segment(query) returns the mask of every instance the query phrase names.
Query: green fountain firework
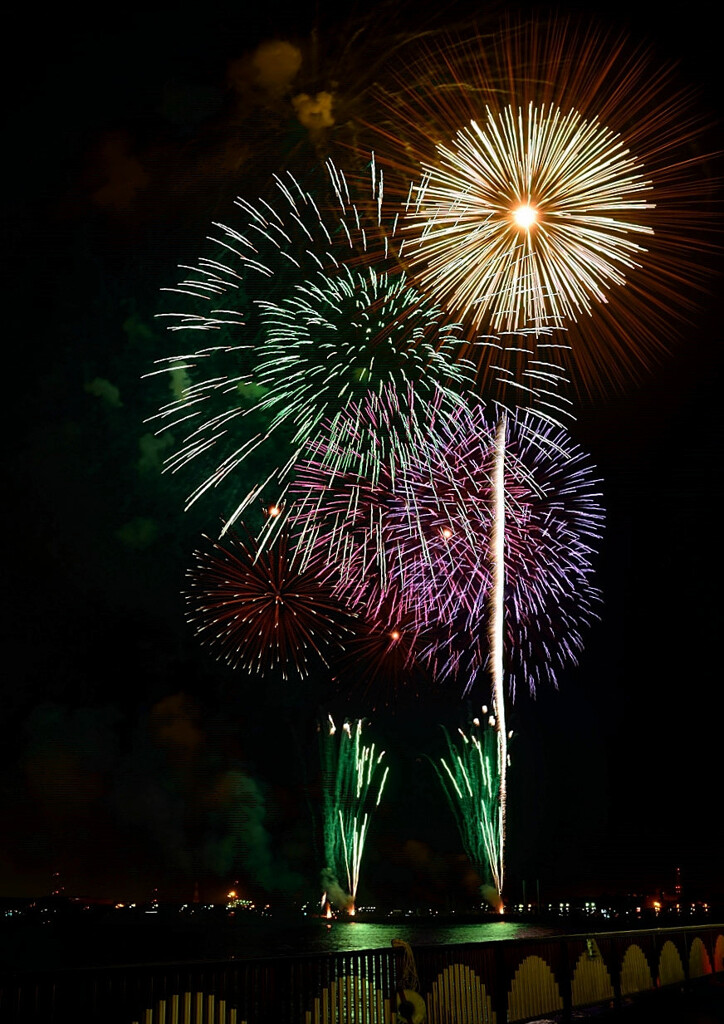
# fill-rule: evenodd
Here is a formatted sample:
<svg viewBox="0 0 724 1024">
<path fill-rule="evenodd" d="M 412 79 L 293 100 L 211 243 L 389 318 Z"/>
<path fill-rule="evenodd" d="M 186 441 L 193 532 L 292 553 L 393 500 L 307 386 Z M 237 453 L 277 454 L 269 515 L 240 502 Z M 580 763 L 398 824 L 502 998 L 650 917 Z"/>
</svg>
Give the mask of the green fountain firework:
<svg viewBox="0 0 724 1024">
<path fill-rule="evenodd" d="M 379 805 L 389 770 L 388 766 L 383 766 L 384 751 L 377 752 L 375 743 L 368 745 L 362 739 L 363 719 L 346 721 L 339 730 L 330 715 L 322 728 L 323 802 L 325 868 L 322 873 L 322 881 L 325 891 L 322 901 L 323 907 L 331 903 L 353 915 L 364 848 L 372 813 Z"/>
<path fill-rule="evenodd" d="M 443 726 L 447 747 L 447 755 L 431 761 L 453 812 L 465 851 L 469 859 L 484 881 L 482 890 L 487 900 L 498 909 L 502 909 L 503 861 L 503 823 L 500 787 L 501 781 L 499 726 L 495 716 L 491 714 L 483 720 L 475 718 L 468 734 L 459 728 L 459 739 L 455 740 Z M 484 706 L 483 715 L 488 716 L 488 710 Z"/>
</svg>

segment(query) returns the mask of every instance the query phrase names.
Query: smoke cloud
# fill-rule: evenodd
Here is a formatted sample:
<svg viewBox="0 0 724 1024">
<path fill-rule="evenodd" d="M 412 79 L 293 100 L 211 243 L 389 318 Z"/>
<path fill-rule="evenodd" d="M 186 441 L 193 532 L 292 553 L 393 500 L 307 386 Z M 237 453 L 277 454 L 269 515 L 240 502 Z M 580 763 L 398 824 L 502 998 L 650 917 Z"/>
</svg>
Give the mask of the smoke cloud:
<svg viewBox="0 0 724 1024">
<path fill-rule="evenodd" d="M 488 884 L 482 884 L 479 891 L 485 900 L 494 910 L 499 911 L 502 907 L 502 900 L 499 892 L 496 887 Z"/>
<path fill-rule="evenodd" d="M 323 889 L 326 893 L 330 904 L 334 905 L 337 909 L 346 911 L 353 907 L 353 898 L 341 887 L 335 874 L 329 867 L 325 867 L 320 874 L 320 882 Z"/>
<path fill-rule="evenodd" d="M 313 138 L 321 133 L 324 128 L 332 127 L 335 121 L 332 111 L 334 97 L 332 93 L 324 91 L 313 96 L 303 93 L 293 97 L 292 104 L 299 121 L 309 132 Z"/>
<path fill-rule="evenodd" d="M 118 387 L 114 385 L 108 380 L 100 377 L 96 377 L 84 386 L 86 393 L 99 397 L 109 405 L 115 408 L 120 408 L 123 404 L 120 398 L 120 392 Z"/>
</svg>

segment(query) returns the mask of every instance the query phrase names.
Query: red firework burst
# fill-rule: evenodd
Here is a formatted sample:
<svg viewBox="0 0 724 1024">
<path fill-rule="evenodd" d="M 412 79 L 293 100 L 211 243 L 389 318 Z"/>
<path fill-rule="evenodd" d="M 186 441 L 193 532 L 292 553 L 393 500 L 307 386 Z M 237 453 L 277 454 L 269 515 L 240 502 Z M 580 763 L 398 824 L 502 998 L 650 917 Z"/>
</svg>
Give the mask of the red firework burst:
<svg viewBox="0 0 724 1024">
<path fill-rule="evenodd" d="M 332 596 L 329 584 L 331 568 L 318 560 L 302 565 L 286 534 L 282 529 L 263 547 L 249 534 L 244 538 L 228 530 L 222 543 L 209 540 L 210 550 L 196 550 L 194 567 L 187 572 L 191 585 L 186 594 L 188 619 L 202 639 L 213 647 L 218 657 L 234 668 L 241 667 L 250 672 L 280 671 L 285 680 L 292 671 L 299 677 L 307 676 L 315 660 L 325 664 L 332 651 L 352 632 L 349 617 Z"/>
</svg>

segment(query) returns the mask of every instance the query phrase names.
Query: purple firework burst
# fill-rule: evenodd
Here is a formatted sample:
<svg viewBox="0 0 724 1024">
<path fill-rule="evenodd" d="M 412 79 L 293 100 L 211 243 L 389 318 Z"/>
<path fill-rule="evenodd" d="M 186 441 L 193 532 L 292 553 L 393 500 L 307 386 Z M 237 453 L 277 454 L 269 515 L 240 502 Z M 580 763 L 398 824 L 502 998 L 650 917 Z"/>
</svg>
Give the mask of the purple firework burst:
<svg viewBox="0 0 724 1024">
<path fill-rule="evenodd" d="M 383 606 L 414 621 L 420 635 L 431 629 L 434 636 L 419 654 L 438 676 L 460 675 L 467 693 L 488 661 L 487 626 L 493 572 L 492 531 L 494 509 L 493 467 L 498 409 L 474 401 L 442 417 L 433 406 L 428 410 L 429 429 L 415 432 L 425 439 L 401 461 L 390 460 L 371 485 L 364 473 L 334 471 L 334 454 L 318 443 L 310 459 L 300 466 L 293 488 L 299 499 L 292 516 L 293 528 L 301 532 L 310 551 L 325 551 L 338 565 L 337 593 L 362 614 L 375 619 Z M 504 567 L 505 673 L 510 693 L 522 682 L 532 692 L 543 682 L 555 683 L 559 668 L 575 660 L 601 595 L 593 582 L 593 562 L 604 519 L 592 465 L 563 430 L 530 413 L 507 414 L 504 475 L 505 505 Z M 354 430 L 363 438 L 364 416 L 380 416 L 380 400 L 373 407 L 355 410 Z M 360 449 L 360 467 L 365 466 L 365 453 Z"/>
</svg>

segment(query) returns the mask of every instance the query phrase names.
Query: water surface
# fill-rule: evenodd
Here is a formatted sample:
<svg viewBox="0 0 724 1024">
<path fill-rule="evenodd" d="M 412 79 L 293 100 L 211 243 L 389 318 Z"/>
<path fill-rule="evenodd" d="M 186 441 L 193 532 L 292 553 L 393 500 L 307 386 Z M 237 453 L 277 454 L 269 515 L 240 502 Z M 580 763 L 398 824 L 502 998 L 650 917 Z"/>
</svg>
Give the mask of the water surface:
<svg viewBox="0 0 724 1024">
<path fill-rule="evenodd" d="M 192 917 L 168 914 L 144 917 L 110 914 L 100 919 L 63 920 L 15 926 L 0 933 L 0 954 L 5 967 L 25 969 L 64 967 L 86 967 L 116 964 L 190 962 L 348 952 L 391 947 L 393 939 L 400 939 L 414 947 L 492 941 L 543 936 L 560 933 L 560 929 L 524 923 L 498 920 L 456 924 L 425 920 L 377 922 L 306 919 L 283 920 L 257 918 L 237 919 L 224 916 Z"/>
</svg>

